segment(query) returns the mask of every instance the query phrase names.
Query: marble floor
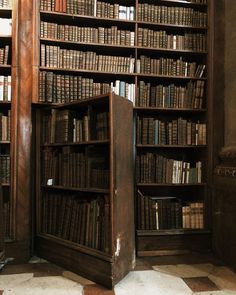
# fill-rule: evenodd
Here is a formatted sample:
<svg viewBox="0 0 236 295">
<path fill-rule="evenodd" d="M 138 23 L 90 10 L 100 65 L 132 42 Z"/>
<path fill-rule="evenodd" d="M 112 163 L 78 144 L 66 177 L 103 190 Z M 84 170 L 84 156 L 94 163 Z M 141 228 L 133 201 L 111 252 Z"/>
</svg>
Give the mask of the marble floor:
<svg viewBox="0 0 236 295">
<path fill-rule="evenodd" d="M 114 290 L 109 290 L 93 282 L 53 264 L 47 262 L 34 256 L 28 264 L 18 265 L 9 264 L 0 272 L 0 294 L 23 295 L 103 295 L 181 295 L 196 294 L 209 295 L 236 294 L 236 274 L 211 255 L 198 254 L 194 255 L 155 257 L 137 258 L 136 268 L 115 286 Z"/>
</svg>

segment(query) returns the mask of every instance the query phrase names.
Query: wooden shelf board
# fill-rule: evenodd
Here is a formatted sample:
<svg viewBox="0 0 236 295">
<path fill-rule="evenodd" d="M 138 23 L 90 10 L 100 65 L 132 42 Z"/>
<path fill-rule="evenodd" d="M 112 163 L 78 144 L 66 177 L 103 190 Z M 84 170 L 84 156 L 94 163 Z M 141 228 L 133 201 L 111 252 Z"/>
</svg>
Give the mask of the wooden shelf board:
<svg viewBox="0 0 236 295">
<path fill-rule="evenodd" d="M 40 14 L 43 15 L 50 17 L 50 18 L 55 17 L 63 19 L 77 20 L 80 19 L 85 21 L 87 20 L 91 22 L 91 21 L 98 22 L 104 22 L 119 23 L 123 24 L 124 22 L 126 25 L 129 24 L 134 26 L 136 22 L 136 21 L 121 19 L 109 18 L 92 16 L 75 14 L 71 14 L 59 12 L 49 11 L 42 10 L 41 9 Z"/>
<path fill-rule="evenodd" d="M 137 21 L 138 25 L 144 25 L 153 26 L 157 26 L 169 28 L 183 29 L 200 30 L 206 30 L 209 28 L 207 27 L 203 27 L 193 26 L 185 25 L 169 24 L 159 23 L 143 21 Z"/>
<path fill-rule="evenodd" d="M 204 108 L 205 109 L 197 109 L 181 108 L 168 108 L 152 107 L 144 107 L 136 106 L 135 105 L 134 110 L 141 111 L 150 111 L 167 112 L 194 112 L 198 113 L 201 112 L 205 112 L 208 111 Z"/>
<path fill-rule="evenodd" d="M 187 186 L 185 187 L 192 186 L 206 186 L 206 183 L 194 183 L 180 184 L 164 183 L 158 183 L 160 184 L 154 183 L 137 183 L 137 186 L 148 187 L 166 187 L 164 186 L 169 187 L 183 187 Z"/>
<path fill-rule="evenodd" d="M 1 183 L 1 186 L 4 187 L 10 187 L 10 183 Z"/>
<path fill-rule="evenodd" d="M 109 189 L 92 188 L 80 188 L 72 187 L 68 187 L 57 185 L 42 185 L 41 187 L 46 189 L 53 190 L 64 190 L 71 191 L 84 192 L 99 193 L 103 194 L 107 194 L 109 193 Z"/>
<path fill-rule="evenodd" d="M 203 3 L 196 3 L 186 0 L 162 0 L 162 3 L 178 4 L 184 4 L 185 7 L 185 5 L 192 6 L 198 6 L 207 7 L 207 4 Z"/>
<path fill-rule="evenodd" d="M 141 50 L 150 51 L 167 52 L 168 54 L 168 52 L 172 54 L 176 53 L 185 54 L 183 53 L 188 54 L 198 54 L 200 55 L 207 54 L 207 51 L 197 51 L 189 50 L 179 49 L 163 48 L 147 47 L 141 46 L 137 46 L 136 48 Z"/>
<path fill-rule="evenodd" d="M 0 141 L 0 144 L 10 144 L 10 141 Z"/>
<path fill-rule="evenodd" d="M 107 140 L 90 140 L 92 141 L 76 142 L 60 143 L 45 144 L 41 145 L 46 147 L 49 146 L 71 146 L 88 145 L 102 145 L 107 144 L 111 141 Z"/>
<path fill-rule="evenodd" d="M 49 234 L 43 233 L 38 233 L 37 235 L 41 238 L 52 241 L 59 244 L 66 246 L 66 247 L 74 249 L 86 254 L 94 256 L 98 258 L 106 261 L 111 262 L 113 261 L 112 256 L 108 254 L 103 252 L 96 249 L 90 248 L 86 246 L 72 242 L 68 240 L 65 240 L 55 236 Z"/>
<path fill-rule="evenodd" d="M 40 70 L 59 72 L 69 72 L 84 73 L 93 74 L 93 76 L 100 75 L 123 76 L 133 76 L 137 75 L 134 73 L 118 72 L 114 72 L 96 71 L 80 69 L 69 69 L 53 67 L 44 67 L 40 66 Z"/>
<path fill-rule="evenodd" d="M 151 77 L 167 79 L 172 79 L 189 80 L 207 80 L 207 78 L 205 77 L 200 77 L 202 78 L 197 77 L 183 76 L 177 76 L 167 75 L 151 74 L 140 73 L 136 73 L 134 74 L 140 77 Z"/>
<path fill-rule="evenodd" d="M 189 149 L 198 148 L 205 148 L 208 146 L 206 145 L 163 145 L 147 144 L 137 144 L 136 147 L 139 148 L 191 148 Z"/>
<path fill-rule="evenodd" d="M 11 65 L 6 65 L 0 64 L 0 68 L 2 68 L 11 69 Z"/>
<path fill-rule="evenodd" d="M 89 42 L 85 43 L 86 42 L 72 41 L 68 41 L 57 39 L 44 38 L 40 38 L 40 41 L 53 43 L 64 44 L 69 44 L 81 46 L 81 45 L 86 46 L 103 47 L 113 48 L 126 49 L 131 49 L 133 50 L 137 47 L 128 45 L 110 44 L 96 43 Z"/>
<path fill-rule="evenodd" d="M 172 235 L 181 235 L 198 234 L 210 234 L 210 230 L 204 229 L 167 229 L 165 230 L 137 230 L 137 235 L 140 236 L 155 236 Z"/>
</svg>

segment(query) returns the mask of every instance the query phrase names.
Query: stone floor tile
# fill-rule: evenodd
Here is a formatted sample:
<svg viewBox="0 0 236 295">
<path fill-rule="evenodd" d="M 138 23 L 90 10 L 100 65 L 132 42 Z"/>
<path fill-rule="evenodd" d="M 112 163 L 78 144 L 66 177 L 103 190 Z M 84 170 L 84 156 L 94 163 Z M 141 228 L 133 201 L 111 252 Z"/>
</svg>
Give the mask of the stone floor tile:
<svg viewBox="0 0 236 295">
<path fill-rule="evenodd" d="M 217 290 L 219 291 L 215 291 L 199 292 L 195 292 L 191 294 L 195 295 L 236 295 L 236 292 L 229 291 L 223 290 Z"/>
<path fill-rule="evenodd" d="M 183 264 L 179 264 L 177 265 L 165 265 L 153 266 L 153 270 L 164 273 L 181 278 L 204 277 L 206 277 L 213 271 L 214 267 L 212 264 L 195 264 L 191 265 Z"/>
<path fill-rule="evenodd" d="M 221 289 L 232 291 L 236 292 L 236 273 L 226 267 L 215 267 L 211 274 L 209 276 L 210 279 Z"/>
<path fill-rule="evenodd" d="M 60 267 L 55 265 L 56 264 L 48 263 L 32 263 L 34 264 L 30 264 L 10 265 L 10 264 L 5 266 L 1 273 L 1 275 L 19 274 L 24 273 L 34 273 L 34 276 L 56 276 L 61 275 L 64 270 Z"/>
<path fill-rule="evenodd" d="M 93 285 L 88 285 L 84 287 L 83 295 L 115 295 L 114 291 L 112 290 L 107 289 L 99 285 L 95 284 Z"/>
<path fill-rule="evenodd" d="M 3 275 L 5 276 L 0 275 L 0 290 L 5 290 L 7 288 L 13 288 L 18 285 L 27 281 L 33 277 L 33 274 L 31 273 L 26 273 L 28 274 L 23 274 L 7 275 Z"/>
<path fill-rule="evenodd" d="M 92 285 L 96 283 L 94 282 L 89 280 L 81 276 L 69 271 L 63 271 L 62 276 L 66 278 L 76 282 L 82 285 L 83 286 Z"/>
<path fill-rule="evenodd" d="M 182 279 L 170 276 L 165 274 L 147 270 L 148 271 L 135 271 L 131 272 L 120 282 L 114 287 L 115 295 L 146 295 L 144 294 L 153 295 L 189 295 L 193 293 L 183 281 Z"/>
<path fill-rule="evenodd" d="M 42 277 L 38 278 L 32 277 L 30 279 L 20 282 L 11 287 L 6 285 L 4 288 L 4 295 L 46 295 L 73 295 L 83 295 L 83 287 L 77 283 L 62 277 Z"/>
<path fill-rule="evenodd" d="M 212 291 L 216 291 L 220 289 L 207 277 L 195 277 L 193 278 L 185 278 L 183 279 L 184 281 L 190 289 L 194 292 L 201 292 Z"/>
</svg>

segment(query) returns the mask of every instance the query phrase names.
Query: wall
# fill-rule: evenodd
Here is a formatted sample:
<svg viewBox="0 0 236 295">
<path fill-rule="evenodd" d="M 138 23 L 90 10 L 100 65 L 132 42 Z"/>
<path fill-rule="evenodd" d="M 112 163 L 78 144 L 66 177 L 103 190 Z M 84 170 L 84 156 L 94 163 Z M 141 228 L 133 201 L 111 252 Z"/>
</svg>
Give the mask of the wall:
<svg viewBox="0 0 236 295">
<path fill-rule="evenodd" d="M 215 44 L 216 52 L 219 41 L 221 47 L 223 39 L 224 47 L 221 56 L 218 55 L 219 59 L 215 59 L 216 69 L 219 60 L 220 64 L 224 59 L 224 73 L 220 72 L 217 74 L 219 83 L 220 75 L 225 84 L 221 83 L 222 90 L 220 94 L 215 93 L 219 102 L 221 96 L 221 100 L 224 101 L 224 108 L 219 105 L 215 107 L 216 109 L 215 115 L 220 114 L 221 110 L 224 109 L 224 119 L 221 123 L 224 127 L 224 136 L 222 136 L 223 141 L 221 150 L 218 154 L 218 163 L 215 168 L 213 182 L 213 248 L 215 252 L 223 261 L 236 270 L 236 232 L 235 228 L 236 220 L 236 49 L 236 17 L 236 0 L 225 0 L 222 4 L 224 7 L 224 32 L 218 33 L 218 40 Z M 216 31 L 221 30 L 223 22 L 221 16 L 221 27 L 216 21 Z M 221 137 L 221 131 L 218 135 L 216 128 L 216 136 Z M 215 89 L 221 90 L 214 83 Z"/>
</svg>

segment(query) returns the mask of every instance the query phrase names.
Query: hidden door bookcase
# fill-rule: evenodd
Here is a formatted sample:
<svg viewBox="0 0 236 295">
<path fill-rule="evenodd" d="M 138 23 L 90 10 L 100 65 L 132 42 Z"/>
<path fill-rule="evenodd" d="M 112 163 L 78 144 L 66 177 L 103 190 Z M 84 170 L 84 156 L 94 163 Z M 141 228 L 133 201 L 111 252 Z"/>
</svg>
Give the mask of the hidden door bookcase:
<svg viewBox="0 0 236 295">
<path fill-rule="evenodd" d="M 111 93 L 90 98 L 86 100 L 54 107 L 38 109 L 36 115 L 36 134 L 41 135 L 36 140 L 37 185 L 36 222 L 37 231 L 35 246 L 38 255 L 63 266 L 106 286 L 111 287 L 127 274 L 134 266 L 135 257 L 134 234 L 133 165 L 132 157 L 133 153 L 132 118 L 133 111 L 131 101 Z"/>
</svg>

